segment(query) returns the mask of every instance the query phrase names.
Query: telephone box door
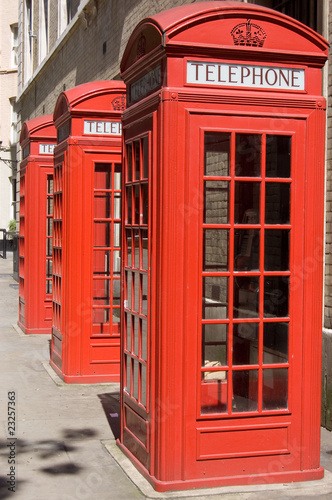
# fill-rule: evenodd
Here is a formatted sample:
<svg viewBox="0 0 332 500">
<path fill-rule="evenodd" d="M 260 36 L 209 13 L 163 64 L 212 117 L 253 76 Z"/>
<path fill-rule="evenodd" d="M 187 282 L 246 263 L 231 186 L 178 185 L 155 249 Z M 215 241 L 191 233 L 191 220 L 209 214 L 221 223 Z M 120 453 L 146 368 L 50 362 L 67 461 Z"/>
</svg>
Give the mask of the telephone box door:
<svg viewBox="0 0 332 500">
<path fill-rule="evenodd" d="M 305 338 L 302 308 L 296 306 L 303 301 L 303 273 L 297 268 L 304 258 L 304 233 L 303 226 L 306 128 L 304 119 L 261 118 L 252 116 L 210 115 L 195 113 L 191 117 L 187 140 L 191 147 L 188 171 L 188 213 L 190 218 L 190 204 L 197 214 L 197 203 L 201 213 L 199 225 L 189 224 L 188 248 L 197 248 L 189 262 L 190 267 L 198 269 L 200 273 L 188 272 L 188 289 L 196 290 L 186 315 L 190 324 L 186 330 L 198 332 L 198 370 L 192 376 L 197 382 L 188 398 L 189 414 L 196 416 L 187 430 L 187 468 L 195 476 L 207 466 L 218 474 L 227 467 L 227 475 L 256 474 L 260 470 L 265 472 L 276 463 L 282 472 L 301 468 L 299 448 L 302 439 L 301 416 L 303 405 L 299 386 L 303 371 L 303 345 Z M 189 193 L 197 193 L 197 199 L 190 198 Z M 194 430 L 197 441 L 192 439 Z"/>
</svg>

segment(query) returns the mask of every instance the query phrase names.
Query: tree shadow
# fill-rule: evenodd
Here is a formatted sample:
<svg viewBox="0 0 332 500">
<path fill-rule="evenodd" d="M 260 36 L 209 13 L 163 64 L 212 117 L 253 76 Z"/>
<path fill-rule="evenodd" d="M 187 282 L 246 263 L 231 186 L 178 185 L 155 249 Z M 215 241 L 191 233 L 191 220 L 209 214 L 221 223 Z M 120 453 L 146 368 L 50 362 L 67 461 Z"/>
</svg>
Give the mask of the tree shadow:
<svg viewBox="0 0 332 500">
<path fill-rule="evenodd" d="M 98 396 L 100 400 L 108 422 L 110 426 L 115 439 L 120 438 L 121 425 L 120 418 L 120 392 L 111 393 L 99 394 Z"/>
</svg>

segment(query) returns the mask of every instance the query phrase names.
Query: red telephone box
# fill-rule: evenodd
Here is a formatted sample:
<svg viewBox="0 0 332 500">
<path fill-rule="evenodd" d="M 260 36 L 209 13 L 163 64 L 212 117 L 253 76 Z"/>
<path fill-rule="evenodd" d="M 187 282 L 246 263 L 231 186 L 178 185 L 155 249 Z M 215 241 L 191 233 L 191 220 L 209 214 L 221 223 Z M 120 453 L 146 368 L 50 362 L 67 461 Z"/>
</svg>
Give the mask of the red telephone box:
<svg viewBox="0 0 332 500">
<path fill-rule="evenodd" d="M 22 150 L 22 159 L 20 167 L 20 197 L 19 242 L 19 316 L 18 325 L 26 334 L 50 334 L 52 326 L 52 249 L 53 209 L 53 151 L 56 140 L 56 132 L 51 115 L 45 115 L 23 123 L 20 139 L 20 143 Z"/>
<path fill-rule="evenodd" d="M 54 223 L 53 254 L 54 265 L 53 274 L 53 326 L 50 364 L 65 382 L 72 383 L 114 382 L 119 381 L 120 349 L 120 283 L 121 165 L 121 116 L 125 103 L 125 85 L 118 81 L 99 81 L 81 85 L 60 94 L 55 107 L 54 122 L 57 129 L 58 141 L 54 154 Z"/>
<path fill-rule="evenodd" d="M 323 477 L 320 458 L 320 390 L 324 173 L 324 136 L 325 102 L 321 95 L 322 69 L 327 57 L 327 42 L 308 27 L 275 11 L 245 3 L 214 1 L 174 8 L 142 21 L 132 33 L 121 62 L 121 72 L 127 87 L 127 108 L 123 114 L 125 218 L 123 222 L 124 296 L 122 315 L 122 432 L 119 445 L 156 489 L 160 491 L 211 486 L 308 480 Z"/>
</svg>

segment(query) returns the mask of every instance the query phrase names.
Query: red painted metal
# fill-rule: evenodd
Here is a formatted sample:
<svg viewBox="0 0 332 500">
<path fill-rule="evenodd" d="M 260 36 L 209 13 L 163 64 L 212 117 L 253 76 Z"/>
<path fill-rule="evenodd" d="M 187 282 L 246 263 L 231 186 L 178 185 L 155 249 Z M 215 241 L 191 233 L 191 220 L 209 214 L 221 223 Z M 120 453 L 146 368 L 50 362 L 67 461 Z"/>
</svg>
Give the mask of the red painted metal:
<svg viewBox="0 0 332 500">
<path fill-rule="evenodd" d="M 23 123 L 20 139 L 23 159 L 20 166 L 20 202 L 19 247 L 19 316 L 18 325 L 27 334 L 50 334 L 52 326 L 52 236 L 53 184 L 53 151 L 56 140 L 56 132 L 51 115 L 45 115 Z"/>
<path fill-rule="evenodd" d="M 53 256 L 54 260 L 53 279 L 53 325 L 50 364 L 66 383 L 119 382 L 120 348 L 120 235 L 121 213 L 121 116 L 125 102 L 125 85 L 120 81 L 99 81 L 81 85 L 60 94 L 55 107 L 54 122 L 57 129 L 58 141 L 54 154 L 54 223 Z"/>
<path fill-rule="evenodd" d="M 321 95 L 321 70 L 327 58 L 327 41 L 307 27 L 272 10 L 243 3 L 225 1 L 197 3 L 166 11 L 142 21 L 133 32 L 124 53 L 120 71 L 127 87 L 128 106 L 123 115 L 124 165 L 123 273 L 121 402 L 122 408 L 122 428 L 119 446 L 158 491 L 214 486 L 321 479 L 323 472 L 319 462 L 322 281 L 324 175 L 324 130 L 325 102 Z"/>
</svg>

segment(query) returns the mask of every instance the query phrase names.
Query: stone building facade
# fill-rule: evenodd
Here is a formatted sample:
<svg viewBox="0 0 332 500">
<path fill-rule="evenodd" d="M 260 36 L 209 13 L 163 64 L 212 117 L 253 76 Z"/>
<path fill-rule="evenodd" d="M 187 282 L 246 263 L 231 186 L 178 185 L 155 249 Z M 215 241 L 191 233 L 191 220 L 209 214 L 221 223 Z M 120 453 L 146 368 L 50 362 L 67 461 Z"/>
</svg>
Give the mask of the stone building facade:
<svg viewBox="0 0 332 500">
<path fill-rule="evenodd" d="M 196 2 L 194 0 L 19 0 L 19 35 L 17 111 L 18 117 L 18 134 L 23 122 L 40 115 L 53 113 L 56 100 L 61 91 L 89 81 L 120 78 L 119 71 L 120 62 L 130 34 L 141 19 L 168 8 Z M 325 274 L 323 326 L 322 425 L 332 430 L 332 236 L 332 116 L 330 103 L 332 99 L 332 65 L 327 63 L 324 73 L 325 77 L 323 93 L 328 101 L 326 155 L 326 221 L 325 244 Z M 332 0 L 242 0 L 275 9 L 294 17 L 317 31 L 327 39 L 332 40 L 332 19 L 329 14 L 332 10 Z M 220 248 L 224 248 L 225 242 L 220 242 Z M 20 160 L 20 152 L 18 147 L 18 160 Z"/>
</svg>

